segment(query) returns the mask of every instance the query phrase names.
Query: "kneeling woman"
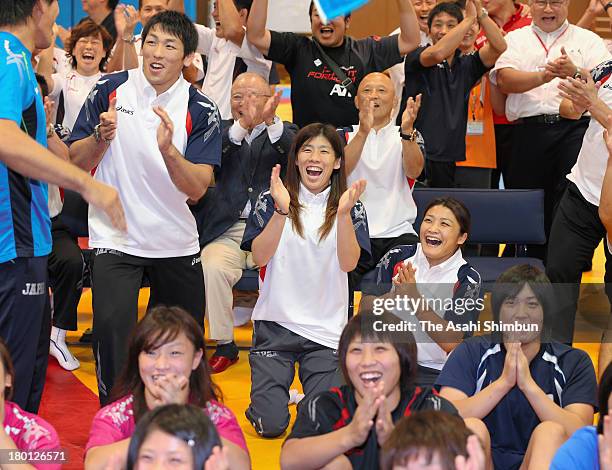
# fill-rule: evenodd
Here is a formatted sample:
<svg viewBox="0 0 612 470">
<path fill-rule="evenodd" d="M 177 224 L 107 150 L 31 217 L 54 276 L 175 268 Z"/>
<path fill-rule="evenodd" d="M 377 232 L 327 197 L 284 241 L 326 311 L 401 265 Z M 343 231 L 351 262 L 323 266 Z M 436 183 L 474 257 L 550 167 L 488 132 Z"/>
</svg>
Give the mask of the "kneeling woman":
<svg viewBox="0 0 612 470">
<path fill-rule="evenodd" d="M 85 468 L 90 469 L 103 469 L 119 455 L 122 462 L 126 462 L 130 440 L 136 425 L 146 412 L 160 406 L 170 404 L 191 404 L 202 408 L 214 423 L 220 436 L 232 469 L 250 469 L 249 456 L 243 434 L 232 411 L 219 402 L 220 392 L 211 380 L 207 362 L 204 356 L 204 346 L 203 332 L 192 317 L 180 308 L 159 306 L 148 312 L 135 328 L 129 344 L 127 365 L 113 393 L 117 400 L 99 410 L 94 419 L 86 449 Z"/>
<path fill-rule="evenodd" d="M 252 251 L 254 263 L 263 267 L 260 272 L 265 275 L 253 314 L 254 323 L 253 344 L 249 358 L 251 369 L 251 403 L 246 414 L 258 433 L 265 437 L 274 437 L 283 433 L 288 425 L 290 416 L 288 411 L 289 389 L 295 374 L 295 362 L 299 363 L 299 375 L 306 395 L 329 389 L 337 379 L 338 362 L 336 352 L 339 338 L 348 316 L 348 273 L 356 267 L 362 248 L 369 252 L 370 248 L 365 209 L 358 199 L 365 189 L 365 180 L 358 180 L 347 190 L 343 144 L 334 127 L 316 123 L 304 127 L 296 136 L 287 166 L 287 188 L 279 178 L 280 166 L 273 168 L 270 190 L 261 194 L 249 218 L 242 245 L 242 249 Z"/>
<path fill-rule="evenodd" d="M 449 354 L 466 336 L 471 336 L 470 327 L 475 324 L 482 307 L 481 279 L 479 273 L 463 258 L 461 249 L 469 234 L 471 217 L 468 209 L 458 200 L 446 197 L 433 200 L 426 208 L 419 232 L 420 243 L 415 245 L 403 245 L 390 250 L 377 265 L 377 282 L 380 289 L 379 293 L 391 290 L 385 297 L 401 300 L 392 312 L 410 322 L 418 347 L 418 363 L 417 384 L 429 386 L 433 385 Z M 413 300 L 416 308 L 411 310 L 412 303 L 408 304 L 405 300 Z M 466 326 L 467 334 L 462 331 Z"/>
<path fill-rule="evenodd" d="M 341 336 L 338 354 L 346 385 L 322 393 L 301 404 L 295 424 L 281 451 L 281 468 L 286 469 L 317 469 L 323 467 L 365 469 L 378 468 L 380 447 L 386 442 L 399 419 L 416 411 L 428 409 L 447 411 L 456 414 L 455 407 L 430 388 L 415 387 L 413 383 L 417 365 L 417 349 L 411 333 L 391 333 L 377 326 L 398 323 L 400 319 L 386 312 L 375 316 L 370 311 L 354 316 L 348 323 Z"/>
</svg>

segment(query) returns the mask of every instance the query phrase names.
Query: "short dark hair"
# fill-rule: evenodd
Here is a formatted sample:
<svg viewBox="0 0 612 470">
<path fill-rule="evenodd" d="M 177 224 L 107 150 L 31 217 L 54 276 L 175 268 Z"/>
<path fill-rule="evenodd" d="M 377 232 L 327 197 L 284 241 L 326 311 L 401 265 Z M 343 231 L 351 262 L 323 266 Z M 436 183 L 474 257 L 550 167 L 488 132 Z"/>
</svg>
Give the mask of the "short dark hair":
<svg viewBox="0 0 612 470">
<path fill-rule="evenodd" d="M 385 470 L 390 470 L 397 465 L 405 466 L 411 461 L 422 455 L 429 466 L 436 453 L 440 460 L 441 467 L 445 470 L 455 470 L 455 458 L 459 455 L 467 456 L 467 439 L 472 433 L 467 427 L 461 417 L 444 411 L 430 410 L 424 410 L 400 419 L 396 424 L 391 434 L 383 446 L 381 452 L 380 469 Z"/>
<path fill-rule="evenodd" d="M 439 3 L 430 11 L 427 24 L 430 30 L 434 18 L 438 15 L 442 13 L 446 13 L 451 16 L 455 18 L 460 23 L 464 18 L 461 8 L 458 4 L 449 2 L 443 2 Z"/>
<path fill-rule="evenodd" d="M 312 15 L 312 12 L 314 8 L 314 0 L 311 0 L 309 7 L 309 19 Z M 351 13 L 349 13 L 343 16 L 345 20 L 350 18 L 351 17 Z"/>
<path fill-rule="evenodd" d="M 387 330 L 377 331 L 374 327 L 374 321 L 380 321 L 384 324 L 396 323 L 399 318 L 386 311 L 379 315 L 373 314 L 371 303 L 362 301 L 358 315 L 352 317 L 344 328 L 339 341 L 338 352 L 338 358 L 345 382 L 352 388 L 354 387 L 349 378 L 346 362 L 349 344 L 359 335 L 362 342 L 375 342 L 390 343 L 398 354 L 400 365 L 400 389 L 403 393 L 412 386 L 416 375 L 417 367 L 417 348 L 412 332 L 402 332 L 402 340 L 397 342 L 397 336 Z"/>
<path fill-rule="evenodd" d="M 113 44 L 113 40 L 111 36 L 103 26 L 97 24 L 90 19 L 85 19 L 72 29 L 70 36 L 65 46 L 66 53 L 70 58 L 70 63 L 73 68 L 77 68 L 77 59 L 73 56 L 74 49 L 78 41 L 83 37 L 100 36 L 105 54 L 99 65 L 99 70 L 103 71 L 112 50 Z"/>
<path fill-rule="evenodd" d="M 465 205 L 460 201 L 451 197 L 441 197 L 433 200 L 427 205 L 424 212 L 425 216 L 431 208 L 437 206 L 442 206 L 448 208 L 453 213 L 459 224 L 461 234 L 469 234 L 471 227 L 471 214 Z"/>
<path fill-rule="evenodd" d="M 137 425 L 131 439 L 128 450 L 127 469 L 132 470 L 137 462 L 140 449 L 149 435 L 156 430 L 166 433 L 183 441 L 191 448 L 193 459 L 193 468 L 203 469 L 215 446 L 222 446 L 219 436 L 214 424 L 201 408 L 190 405 L 171 404 L 158 407 L 147 413 Z"/>
<path fill-rule="evenodd" d="M 493 320 L 499 323 L 501 306 L 506 299 L 514 297 L 527 285 L 531 288 L 542 307 L 543 312 L 542 337 L 548 339 L 554 318 L 554 314 L 552 285 L 546 274 L 539 269 L 529 264 L 523 264 L 512 267 L 501 274 L 492 287 L 491 304 Z M 496 333 L 495 337 L 499 337 Z"/>
<path fill-rule="evenodd" d="M 11 400 L 13 395 L 13 391 L 15 380 L 15 372 L 10 353 L 7 346 L 2 338 L 0 338 L 0 360 L 4 369 L 5 378 L 8 374 L 12 379 L 12 386 L 4 388 L 4 397 L 6 401 Z"/>
<path fill-rule="evenodd" d="M 37 0 L 6 0 L 0 10 L 0 27 L 21 25 L 27 22 L 28 18 L 30 18 Z M 43 0 L 49 5 L 57 0 Z"/>
<path fill-rule="evenodd" d="M 599 413 L 599 418 L 597 426 L 597 434 L 603 434 L 603 427 L 604 417 L 608 415 L 609 410 L 608 403 L 609 398 L 612 391 L 612 363 L 609 363 L 601 377 L 598 393 Z"/>
<path fill-rule="evenodd" d="M 144 28 L 142 34 L 142 43 L 144 44 L 149 33 L 153 27 L 158 26 L 163 31 L 180 39 L 183 45 L 185 57 L 195 52 L 198 44 L 198 35 L 195 27 L 190 19 L 185 14 L 175 11 L 167 10 L 156 14 L 152 17 Z"/>
<path fill-rule="evenodd" d="M 108 2 L 107 4 L 110 9 L 113 10 L 117 7 L 119 0 L 108 0 Z"/>
</svg>

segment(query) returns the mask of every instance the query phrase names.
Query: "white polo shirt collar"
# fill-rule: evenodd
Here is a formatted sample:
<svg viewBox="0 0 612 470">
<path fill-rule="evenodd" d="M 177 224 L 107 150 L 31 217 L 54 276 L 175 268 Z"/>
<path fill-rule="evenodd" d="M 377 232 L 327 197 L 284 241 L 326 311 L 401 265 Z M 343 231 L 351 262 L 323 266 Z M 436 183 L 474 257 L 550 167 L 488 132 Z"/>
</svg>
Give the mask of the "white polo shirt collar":
<svg viewBox="0 0 612 470">
<path fill-rule="evenodd" d="M 551 32 L 545 32 L 541 29 L 534 23 L 531 24 L 532 29 L 545 44 L 546 45 L 551 42 L 555 40 L 569 28 L 569 23 L 566 19 L 564 22 L 558 29 Z"/>
<path fill-rule="evenodd" d="M 316 205 L 327 204 L 328 197 L 330 192 L 331 185 L 328 185 L 328 187 L 322 191 L 316 194 L 313 193 L 300 182 L 299 201 L 308 205 Z"/>
<path fill-rule="evenodd" d="M 143 102 L 144 106 L 153 105 L 160 105 L 162 106 L 168 102 L 170 98 L 181 85 L 182 79 L 182 75 L 179 76 L 174 84 L 166 91 L 158 95 L 155 89 L 148 80 L 145 75 L 142 66 L 138 71 L 136 78 L 138 85 L 142 91 L 142 98 L 144 98 Z"/>
<path fill-rule="evenodd" d="M 434 266 L 430 266 L 429 262 L 426 257 L 422 249 L 422 245 L 418 244 L 416 254 L 411 258 L 407 259 L 404 263 L 411 262 L 413 266 L 417 269 L 416 274 L 416 280 L 420 283 L 455 283 L 457 279 L 457 272 L 459 268 L 466 263 L 459 248 L 448 260 Z"/>
</svg>

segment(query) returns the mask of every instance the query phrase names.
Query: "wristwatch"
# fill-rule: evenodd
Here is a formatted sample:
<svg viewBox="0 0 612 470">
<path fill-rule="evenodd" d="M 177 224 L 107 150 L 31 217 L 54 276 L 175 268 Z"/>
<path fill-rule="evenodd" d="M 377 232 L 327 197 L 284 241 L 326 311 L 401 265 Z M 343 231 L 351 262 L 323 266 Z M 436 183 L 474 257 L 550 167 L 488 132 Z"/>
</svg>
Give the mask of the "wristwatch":
<svg viewBox="0 0 612 470">
<path fill-rule="evenodd" d="M 605 12 L 607 12 L 610 7 L 612 7 L 612 2 L 609 2 L 603 7 Z"/>
<path fill-rule="evenodd" d="M 416 141 L 417 134 L 417 130 L 415 129 L 412 130 L 409 134 L 405 134 L 403 133 L 401 127 L 400 130 L 400 137 L 404 140 L 412 142 Z"/>
<path fill-rule="evenodd" d="M 50 139 L 53 135 L 55 132 L 55 128 L 53 124 L 49 124 L 47 127 L 47 139 Z"/>
<path fill-rule="evenodd" d="M 102 141 L 107 144 L 108 144 L 113 140 L 111 139 L 107 139 L 102 136 L 100 132 L 100 128 L 101 124 L 97 124 L 94 128 L 93 136 L 96 142 L 96 143 L 100 143 Z"/>
<path fill-rule="evenodd" d="M 127 39 L 123 37 L 122 36 L 122 40 L 126 43 L 130 44 L 134 44 L 137 40 L 134 34 L 133 36 L 133 33 L 129 39 Z"/>
<path fill-rule="evenodd" d="M 478 21 L 481 21 L 481 19 L 488 16 L 489 15 L 487 10 L 483 7 L 481 10 L 480 15 L 477 17 Z"/>
<path fill-rule="evenodd" d="M 583 78 L 583 76 L 579 67 L 578 68 L 577 66 L 576 71 L 572 77 L 573 78 L 579 80 Z M 611 3 L 612 5 L 612 2 Z"/>
</svg>

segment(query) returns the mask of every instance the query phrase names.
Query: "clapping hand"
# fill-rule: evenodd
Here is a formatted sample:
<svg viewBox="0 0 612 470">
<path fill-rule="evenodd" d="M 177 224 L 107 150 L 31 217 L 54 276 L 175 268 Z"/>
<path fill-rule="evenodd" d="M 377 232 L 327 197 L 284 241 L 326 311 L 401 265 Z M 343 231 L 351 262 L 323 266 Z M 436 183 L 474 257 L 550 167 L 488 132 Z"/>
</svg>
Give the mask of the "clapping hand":
<svg viewBox="0 0 612 470">
<path fill-rule="evenodd" d="M 283 91 L 279 90 L 267 100 L 263 108 L 262 115 L 261 117 L 267 126 L 273 125 L 276 114 L 276 111 L 280 102 L 282 92 Z"/>
<path fill-rule="evenodd" d="M 361 179 L 354 182 L 342 195 L 339 201 L 338 205 L 337 214 L 342 215 L 350 214 L 350 212 L 358 200 L 365 190 L 366 186 L 366 179 Z"/>
<path fill-rule="evenodd" d="M 289 213 L 290 200 L 290 196 L 280 177 L 280 172 L 281 168 L 280 164 L 276 164 L 272 170 L 270 182 L 270 192 L 276 206 L 281 212 L 285 213 Z"/>
<path fill-rule="evenodd" d="M 421 99 L 422 95 L 418 94 L 415 99 L 411 97 L 409 97 L 406 103 L 406 107 L 402 116 L 401 129 L 403 133 L 408 134 L 412 132 L 414 128 L 414 123 L 418 115 L 419 110 L 421 105 Z"/>
<path fill-rule="evenodd" d="M 153 108 L 154 113 L 160 117 L 161 121 L 157 131 L 157 136 L 158 146 L 160 151 L 163 155 L 167 153 L 172 146 L 172 140 L 174 132 L 174 127 L 173 123 L 171 119 L 165 110 L 161 106 L 157 106 Z"/>
</svg>

